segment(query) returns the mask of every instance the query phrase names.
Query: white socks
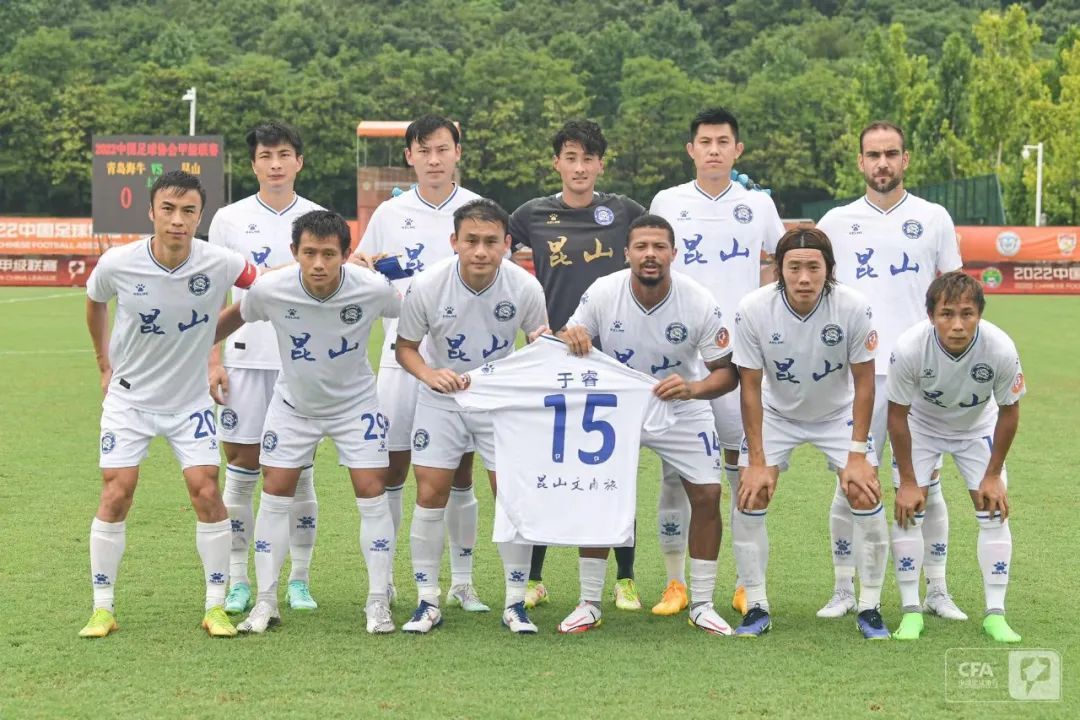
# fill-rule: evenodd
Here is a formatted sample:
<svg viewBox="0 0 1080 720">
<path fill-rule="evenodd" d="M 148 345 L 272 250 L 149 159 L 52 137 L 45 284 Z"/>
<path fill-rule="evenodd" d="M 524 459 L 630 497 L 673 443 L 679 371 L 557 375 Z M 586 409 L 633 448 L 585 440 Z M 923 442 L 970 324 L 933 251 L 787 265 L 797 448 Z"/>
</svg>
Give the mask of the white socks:
<svg viewBox="0 0 1080 720">
<path fill-rule="evenodd" d="M 390 572 L 388 580 L 388 584 L 393 584 L 393 560 L 396 556 L 397 538 L 403 512 L 404 483 L 384 489 L 393 525 L 393 530 L 391 536 L 391 547 L 390 551 L 391 561 Z"/>
<path fill-rule="evenodd" d="M 418 599 L 438 606 L 440 590 L 438 584 L 438 579 L 445 536 L 445 508 L 424 508 L 417 505 L 414 509 L 410 533 L 410 543 L 414 576 L 417 585 Z"/>
<path fill-rule="evenodd" d="M 497 543 L 500 556 L 504 565 L 505 587 L 505 608 L 524 600 L 532 553 L 532 545 L 525 544 L 501 542 Z"/>
<path fill-rule="evenodd" d="M 388 602 L 387 593 L 390 570 L 393 560 L 391 553 L 393 528 L 393 523 L 385 493 L 374 498 L 357 498 L 356 502 L 360 517 L 359 543 L 367 567 L 368 581 L 368 605 L 377 600 Z"/>
<path fill-rule="evenodd" d="M 604 559 L 579 557 L 579 576 L 581 592 L 580 597 L 580 602 L 589 602 L 599 607 L 601 603 L 603 588 L 605 580 L 608 560 Z"/>
<path fill-rule="evenodd" d="M 206 588 L 205 609 L 224 605 L 229 575 L 231 532 L 230 520 L 226 519 L 215 523 L 196 522 L 196 546 L 203 563 Z"/>
<path fill-rule="evenodd" d="M 473 550 L 476 542 L 478 522 L 478 503 L 472 486 L 464 489 L 452 487 L 449 495 L 445 517 L 449 537 L 451 580 L 451 586 L 472 585 L 473 557 Z"/>
<path fill-rule="evenodd" d="M 860 584 L 858 612 L 876 608 L 880 605 L 881 589 L 884 581 L 889 545 L 888 533 L 882 505 L 879 503 L 874 509 L 866 511 L 849 510 L 854 517 L 855 535 L 855 544 L 859 551 L 858 560 L 859 564 Z"/>
<path fill-rule="evenodd" d="M 254 491 L 260 475 L 260 470 L 250 470 L 231 465 L 226 465 L 223 501 L 227 509 L 231 524 L 230 576 L 232 583 L 250 583 L 248 572 L 248 555 L 249 547 L 254 530 Z"/>
<path fill-rule="evenodd" d="M 89 543 L 92 585 L 93 589 L 93 606 L 95 610 L 101 608 L 114 612 L 114 587 L 126 543 L 126 521 L 109 523 L 96 518 L 92 519 Z"/>
<path fill-rule="evenodd" d="M 1007 521 L 1003 522 L 998 514 L 991 518 L 987 512 L 976 511 L 976 516 L 979 526 L 977 545 L 977 556 L 983 578 L 987 612 L 1004 613 L 1006 592 L 1011 565 L 1012 542 L 1011 533 Z"/>
<path fill-rule="evenodd" d="M 254 538 L 255 546 L 254 558 L 259 601 L 265 601 L 277 608 L 277 590 L 279 575 L 288 551 L 289 537 L 290 508 L 293 501 L 292 497 L 275 496 L 262 492 L 260 498 L 260 505 L 255 524 Z"/>
<path fill-rule="evenodd" d="M 690 503 L 677 470 L 663 461 L 661 467 L 662 476 L 659 494 L 658 511 L 658 528 L 659 546 L 664 559 L 668 581 L 677 580 L 685 585 L 685 561 L 689 527 Z"/>
<path fill-rule="evenodd" d="M 736 511 L 731 527 L 733 551 L 739 575 L 745 587 L 748 608 L 758 605 L 767 612 L 769 608 L 766 593 L 766 574 L 769 550 L 766 522 L 767 511 Z"/>
<path fill-rule="evenodd" d="M 313 482 L 313 466 L 302 469 L 290 509 L 290 540 L 289 545 L 291 565 L 290 581 L 297 580 L 308 582 L 310 565 L 316 538 L 318 511 L 318 505 Z"/>
<path fill-rule="evenodd" d="M 945 592 L 945 579 L 950 526 L 947 510 L 939 480 L 935 480 L 928 488 L 925 509 L 925 518 L 920 524 L 922 536 L 924 543 L 923 570 L 930 586 Z"/>
<path fill-rule="evenodd" d="M 837 478 L 837 483 L 830 509 L 829 524 L 836 590 L 845 590 L 854 595 L 855 556 L 854 520 L 851 508 Z"/>
<path fill-rule="evenodd" d="M 717 569 L 717 560 L 707 560 L 690 558 L 690 602 L 692 606 L 701 603 L 712 603 L 715 589 Z"/>
<path fill-rule="evenodd" d="M 920 611 L 919 591 L 920 571 L 923 565 L 924 544 L 921 515 L 916 515 L 916 525 L 902 528 L 894 521 L 892 527 L 892 548 L 893 560 L 900 596 L 902 609 L 906 612 Z"/>
</svg>

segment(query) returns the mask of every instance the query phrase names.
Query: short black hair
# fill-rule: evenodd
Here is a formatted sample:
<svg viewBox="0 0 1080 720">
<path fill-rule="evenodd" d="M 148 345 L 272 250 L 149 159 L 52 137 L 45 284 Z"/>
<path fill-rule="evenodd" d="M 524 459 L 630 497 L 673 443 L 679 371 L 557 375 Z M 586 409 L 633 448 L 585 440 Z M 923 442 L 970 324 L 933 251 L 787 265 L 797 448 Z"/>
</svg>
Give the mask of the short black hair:
<svg viewBox="0 0 1080 720">
<path fill-rule="evenodd" d="M 276 147 L 283 144 L 291 145 L 299 157 L 303 155 L 303 145 L 300 135 L 296 129 L 289 125 L 279 121 L 269 121 L 259 125 L 247 133 L 245 140 L 248 147 L 250 160 L 254 161 L 257 146 L 262 145 L 266 147 Z"/>
<path fill-rule="evenodd" d="M 196 190 L 200 197 L 200 211 L 204 209 L 206 204 L 206 193 L 198 177 L 185 171 L 177 170 L 165 173 L 157 178 L 150 189 L 150 198 L 151 208 L 158 191 L 169 190 L 178 195 L 191 190 Z"/>
<path fill-rule="evenodd" d="M 478 198 L 464 204 L 454 211 L 453 215 L 454 231 L 455 235 L 460 232 L 460 226 L 464 220 L 469 219 L 484 222 L 495 222 L 502 226 L 504 235 L 508 232 L 509 222 L 509 214 L 496 202 L 486 198 Z"/>
<path fill-rule="evenodd" d="M 793 228 L 785 233 L 778 242 L 775 253 L 775 274 L 779 289 L 783 291 L 785 287 L 783 275 L 783 263 L 785 255 L 790 251 L 796 249 L 813 249 L 818 250 L 822 253 L 826 267 L 826 278 L 823 294 L 828 296 L 836 284 L 835 273 L 835 259 L 831 242 L 826 234 L 822 230 L 815 228 Z"/>
<path fill-rule="evenodd" d="M 559 156 L 564 145 L 568 142 L 576 142 L 580 144 L 587 154 L 591 154 L 603 158 L 607 148 L 607 142 L 599 124 L 591 120 L 575 119 L 566 122 L 553 138 L 552 145 L 555 156 Z"/>
<path fill-rule="evenodd" d="M 864 127 L 860 134 L 860 149 L 859 147 L 860 155 L 863 151 L 863 142 L 865 135 L 874 130 L 887 130 L 896 132 L 899 136 L 901 141 L 901 152 L 905 151 L 906 141 L 905 135 L 902 129 L 897 125 L 889 121 L 882 120 L 878 120 L 870 123 Z"/>
<path fill-rule="evenodd" d="M 739 125 L 737 120 L 731 112 L 722 107 L 715 107 L 703 110 L 696 115 L 691 121 L 689 139 L 692 144 L 695 139 L 698 128 L 702 125 L 721 125 L 726 124 L 731 127 L 736 144 L 739 140 Z"/>
<path fill-rule="evenodd" d="M 411 148 L 414 142 L 422 142 L 443 127 L 450 132 L 455 145 L 460 145 L 460 134 L 455 124 L 447 118 L 430 114 L 426 114 L 416 119 L 407 126 L 405 137 L 405 148 Z"/>
<path fill-rule="evenodd" d="M 926 308 L 928 315 L 932 316 L 939 303 L 958 302 L 967 295 L 975 304 L 981 316 L 985 307 L 985 295 L 981 284 L 974 278 L 967 274 L 962 270 L 955 270 L 943 274 L 934 279 L 928 288 L 926 295 Z"/>
<path fill-rule="evenodd" d="M 627 244 L 634 231 L 639 228 L 651 228 L 662 229 L 666 231 L 673 247 L 675 244 L 674 230 L 670 223 L 664 218 L 658 215 L 650 214 L 643 214 L 634 219 L 628 227 Z"/>
<path fill-rule="evenodd" d="M 299 248 L 301 237 L 304 232 L 317 238 L 325 238 L 336 237 L 339 241 L 340 247 L 343 254 L 347 253 L 351 245 L 351 233 L 347 221 L 340 215 L 334 212 L 326 210 L 313 210 L 302 215 L 295 220 L 292 227 L 291 245 L 295 249 Z"/>
</svg>

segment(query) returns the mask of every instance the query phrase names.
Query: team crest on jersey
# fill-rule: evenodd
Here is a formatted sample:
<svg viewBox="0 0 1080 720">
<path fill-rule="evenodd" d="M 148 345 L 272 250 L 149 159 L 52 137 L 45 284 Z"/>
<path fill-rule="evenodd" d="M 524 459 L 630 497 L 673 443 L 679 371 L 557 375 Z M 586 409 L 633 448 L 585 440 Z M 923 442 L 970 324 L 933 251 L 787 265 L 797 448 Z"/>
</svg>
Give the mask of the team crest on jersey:
<svg viewBox="0 0 1080 720">
<path fill-rule="evenodd" d="M 238 421 L 237 413 L 231 408 L 224 408 L 221 413 L 220 420 L 223 428 L 227 430 L 232 430 L 236 428 Z"/>
<path fill-rule="evenodd" d="M 413 449 L 419 451 L 424 449 L 429 445 L 430 439 L 430 435 L 425 429 L 419 428 L 414 432 L 412 446 L 413 444 Z"/>
<path fill-rule="evenodd" d="M 972 379 L 979 383 L 984 383 L 992 381 L 994 377 L 994 372 L 990 365 L 986 363 L 977 363 L 972 369 L 970 373 Z"/>
<path fill-rule="evenodd" d="M 923 226 L 919 221 L 912 219 L 903 222 L 902 229 L 903 234 L 910 239 L 917 239 L 921 237 L 923 233 Z"/>
<path fill-rule="evenodd" d="M 511 301 L 502 301 L 497 303 L 494 309 L 494 315 L 497 320 L 502 321 L 508 321 L 512 319 L 516 316 L 516 307 Z"/>
<path fill-rule="evenodd" d="M 673 322 L 668 325 L 665 331 L 665 336 L 668 341 L 673 344 L 679 344 L 685 341 L 688 336 L 688 330 L 686 326 L 680 322 Z"/>
<path fill-rule="evenodd" d="M 821 339 L 824 344 L 831 347 L 837 345 L 842 342 L 844 337 L 842 329 L 837 324 L 828 324 L 823 329 L 821 333 Z"/>
<path fill-rule="evenodd" d="M 623 332 L 623 325 L 622 321 L 618 320 L 614 320 L 611 325 L 610 332 Z"/>
<path fill-rule="evenodd" d="M 188 286 L 189 290 L 193 295 L 200 296 L 204 295 L 210 288 L 210 279 L 206 274 L 200 273 L 190 278 L 188 282 Z"/>
<path fill-rule="evenodd" d="M 299 319 L 299 314 L 295 308 L 288 308 L 285 314 L 285 319 L 293 319 L 291 320 Z"/>
<path fill-rule="evenodd" d="M 849 232 L 849 235 L 858 235 L 862 234 L 861 226 L 857 223 L 853 223 Z"/>
<path fill-rule="evenodd" d="M 1021 248 L 1021 238 L 1017 233 L 1010 231 L 1005 231 L 998 235 L 995 242 L 996 248 L 1000 254 L 1007 257 L 1011 257 L 1017 255 Z"/>
<path fill-rule="evenodd" d="M 733 210 L 733 216 L 736 221 L 742 224 L 749 224 L 753 219 L 753 213 L 751 208 L 745 204 L 737 204 Z"/>
<path fill-rule="evenodd" d="M 145 285 L 141 283 L 137 283 L 133 295 L 138 296 L 144 296 L 148 295 Z"/>
<path fill-rule="evenodd" d="M 272 452 L 278 446 L 278 437 L 276 433 L 272 431 L 266 431 L 263 436 L 261 445 L 262 449 L 268 452 Z"/>
<path fill-rule="evenodd" d="M 594 219 L 597 224 L 604 226 L 610 225 L 614 222 L 615 216 L 612 210 L 606 206 L 601 205 L 594 209 Z"/>
<path fill-rule="evenodd" d="M 878 343 L 878 334 L 875 330 L 871 330 L 866 339 L 864 344 L 865 348 L 869 351 L 873 351 L 877 349 Z"/>
<path fill-rule="evenodd" d="M 1011 392 L 1014 394 L 1019 394 L 1024 390 L 1025 386 L 1025 381 L 1023 373 L 1018 373 L 1015 378 L 1013 383 L 1011 387 Z"/>
<path fill-rule="evenodd" d="M 108 454 L 113 451 L 116 445 L 116 435 L 111 431 L 107 431 L 102 434 L 100 444 L 101 454 Z"/>
<path fill-rule="evenodd" d="M 362 307 L 358 304 L 349 304 L 342 309 L 339 314 L 340 320 L 346 324 L 355 324 L 362 318 L 363 314 Z"/>
<path fill-rule="evenodd" d="M 721 349 L 727 348 L 730 342 L 730 333 L 726 327 L 721 327 L 715 338 L 716 344 Z"/>
</svg>

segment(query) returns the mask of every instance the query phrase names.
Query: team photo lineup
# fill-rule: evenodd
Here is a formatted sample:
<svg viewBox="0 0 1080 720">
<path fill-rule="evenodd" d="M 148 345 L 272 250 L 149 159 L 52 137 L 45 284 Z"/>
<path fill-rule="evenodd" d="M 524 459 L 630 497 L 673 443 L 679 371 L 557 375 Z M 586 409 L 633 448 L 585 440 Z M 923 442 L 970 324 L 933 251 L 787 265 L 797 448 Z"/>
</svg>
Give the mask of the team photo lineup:
<svg viewBox="0 0 1080 720">
<path fill-rule="evenodd" d="M 201 626 L 213 638 L 280 629 L 278 642 L 288 643 L 289 612 L 317 611 L 318 575 L 342 572 L 337 557 L 313 558 L 320 522 L 317 483 L 336 483 L 341 470 L 314 464 L 320 443 L 328 438 L 350 478 L 357 508 L 366 633 L 454 633 L 451 609 L 496 615 L 511 634 L 584 633 L 601 627 L 606 593 L 618 611 L 608 622 L 632 625 L 635 611 L 676 618 L 715 636 L 760 637 L 772 629 L 767 518 L 778 489 L 791 482 L 834 484 L 831 505 L 806 509 L 828 534 L 834 576 L 821 578 L 819 619 L 852 622 L 851 640 L 918 640 L 927 614 L 955 622 L 968 620 L 947 586 L 950 516 L 941 485 L 943 462 L 951 457 L 970 495 L 971 509 L 951 503 L 953 516 L 973 511 L 978 531 L 959 553 L 977 562 L 983 585 L 982 636 L 1007 645 L 1022 640 L 1004 613 L 1013 552 L 1005 462 L 1018 429 L 1025 380 L 1016 344 L 985 318 L 981 283 L 964 273 L 954 223 L 944 208 L 906 192 L 903 179 L 909 160 L 903 129 L 885 119 L 861 128 L 856 163 L 865 180 L 865 196 L 829 211 L 817 224 L 785 227 L 770 196 L 734 171 L 744 149 L 735 115 L 717 106 L 687 118 L 686 148 L 696 176 L 656 194 L 648 206 L 602 190 L 607 140 L 590 120 L 567 120 L 552 139 L 551 163 L 562 191 L 527 201 L 512 212 L 456 183 L 463 140 L 454 121 L 427 114 L 408 124 L 402 149 L 416 184 L 378 205 L 354 250 L 348 221 L 298 193 L 304 165 L 302 133 L 280 120 L 260 123 L 245 138 L 259 192 L 215 212 L 206 243 L 195 237 L 207 198 L 198 177 L 179 170 L 162 174 L 149 191 L 150 236 L 106 251 L 87 281 L 86 321 L 101 378 L 100 463 L 103 489 L 88 534 L 93 613 L 78 636 L 101 639 L 121 628 L 115 590 L 127 542 L 126 522 L 151 440 L 164 437 L 180 465 L 196 521 L 196 546 L 206 586 Z M 543 575 L 549 546 L 578 548 L 578 604 L 556 627 L 533 622 L 530 611 L 571 590 L 571 580 Z M 495 498 L 492 544 L 480 537 L 478 459 Z M 647 571 L 652 587 L 636 581 L 635 546 L 655 539 L 664 565 Z M 474 583 L 474 559 L 494 564 L 493 543 L 502 567 L 503 595 Z M 786 474 L 794 451 L 805 444 L 817 453 L 814 476 Z M 659 482 L 656 511 L 638 513 L 637 485 Z M 660 458 L 659 477 L 638 476 L 641 447 Z M 736 575 L 718 576 L 725 525 Z M 413 581 L 393 575 L 398 552 L 408 557 Z M 384 337 L 375 373 L 368 355 L 369 339 Z M 403 509 L 411 469 L 416 507 Z M 882 592 L 891 571 L 900 597 Z M 604 589 L 613 555 L 615 583 Z"/>
</svg>

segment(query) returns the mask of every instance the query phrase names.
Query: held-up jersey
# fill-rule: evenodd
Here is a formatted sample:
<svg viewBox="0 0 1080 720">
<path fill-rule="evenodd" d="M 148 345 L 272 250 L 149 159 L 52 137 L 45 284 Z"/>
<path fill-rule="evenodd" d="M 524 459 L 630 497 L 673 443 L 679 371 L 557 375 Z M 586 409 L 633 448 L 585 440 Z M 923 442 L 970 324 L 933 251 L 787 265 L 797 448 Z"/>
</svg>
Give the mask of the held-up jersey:
<svg viewBox="0 0 1080 720">
<path fill-rule="evenodd" d="M 385 253 L 402 256 L 400 262 L 402 267 L 420 273 L 454 254 L 450 239 L 453 229 L 453 214 L 458 208 L 481 196 L 460 186 L 456 186 L 451 195 L 439 205 L 431 204 L 421 196 L 417 187 L 381 203 L 375 210 L 360 242 L 360 249 L 371 255 Z M 397 320 L 383 319 L 384 341 L 379 367 L 398 367 L 392 346 L 397 334 Z M 402 295 L 406 293 L 413 279 L 409 277 L 393 282 Z"/>
<path fill-rule="evenodd" d="M 263 271 L 295 262 L 290 248 L 293 223 L 299 217 L 311 211 L 323 209 L 320 205 L 297 195 L 289 206 L 279 212 L 265 205 L 257 193 L 218 210 L 211 223 L 208 235 L 209 242 L 236 251 Z M 276 370 L 282 368 L 276 341 L 270 326 L 249 323 L 225 340 L 223 363 L 226 367 Z M 234 290 L 233 301 L 241 301 L 244 290 Z"/>
<path fill-rule="evenodd" d="M 282 368 L 275 389 L 298 415 L 309 417 L 337 417 L 349 415 L 355 408 L 375 402 L 375 379 L 367 357 L 367 343 L 374 322 L 381 317 L 396 317 L 400 309 L 400 295 L 386 278 L 366 268 L 346 263 L 342 266 L 340 286 L 336 292 L 322 300 L 311 295 L 302 283 L 300 269 L 285 269 L 265 275 L 241 300 L 240 313 L 245 322 L 268 321 L 274 332 L 282 361 Z"/>
<path fill-rule="evenodd" d="M 537 276 L 546 294 L 548 313 L 553 331 L 561 330 L 588 286 L 596 279 L 625 268 L 625 253 L 629 224 L 645 212 L 641 205 L 622 195 L 595 192 L 591 205 L 585 208 L 571 208 L 563 202 L 561 193 L 530 200 L 515 210 L 511 216 L 509 230 L 512 240 L 512 250 L 531 247 Z"/>
<path fill-rule="evenodd" d="M 786 419 L 807 422 L 825 421 L 851 416 L 854 391 L 849 365 L 873 360 L 879 337 L 872 327 L 872 312 L 866 299 L 854 289 L 838 284 L 827 294 L 823 293 L 814 309 L 804 318 L 790 308 L 785 293 L 775 282 L 753 292 L 740 303 L 735 319 L 735 339 L 734 362 L 739 367 L 762 370 L 762 406 Z"/>
<path fill-rule="evenodd" d="M 721 359 L 732 352 L 730 331 L 724 324 L 720 309 L 708 291 L 688 276 L 672 274 L 669 295 L 649 311 L 639 304 L 631 288 L 631 271 L 626 269 L 596 280 L 587 290 L 566 326 L 580 325 L 593 337 L 599 339 L 605 353 L 634 370 L 662 379 L 672 374 L 678 374 L 689 381 L 705 378 L 706 369 L 703 363 Z M 676 401 L 679 413 L 709 405 L 704 400 Z"/>
<path fill-rule="evenodd" d="M 775 253 L 777 242 L 785 230 L 771 198 L 766 193 L 749 191 L 733 181 L 725 191 L 714 197 L 702 190 L 694 181 L 660 191 L 652 201 L 650 212 L 666 219 L 675 230 L 676 258 L 671 270 L 687 274 L 710 290 L 726 318 L 734 317 L 739 300 L 760 286 L 761 255 Z"/>
<path fill-rule="evenodd" d="M 888 374 L 888 366 L 886 362 L 898 337 L 908 328 L 925 318 L 925 293 L 937 274 L 959 269 L 962 265 L 953 223 L 944 207 L 907 193 L 892 209 L 883 210 L 873 205 L 865 196 L 855 202 L 830 210 L 816 225 L 828 235 L 834 250 L 837 280 L 856 289 L 868 298 L 875 313 L 875 322 L 880 338 L 879 356 L 882 360 L 876 364 L 876 375 Z"/>
<path fill-rule="evenodd" d="M 485 364 L 470 373 L 468 388 L 452 395 L 463 408 L 494 411 L 496 470 L 498 478 L 497 501 L 512 528 L 496 519 L 495 541 L 518 538 L 535 543 L 577 546 L 619 546 L 633 540 L 640 438 L 643 432 L 660 433 L 676 422 L 668 404 L 653 396 L 654 379 L 625 367 L 594 349 L 584 359 L 571 355 L 563 342 L 547 335 L 499 362 Z"/>
<path fill-rule="evenodd" d="M 107 393 L 133 407 L 151 413 L 172 414 L 195 408 L 203 409 L 210 404 L 207 364 L 219 313 L 231 286 L 249 287 L 259 272 L 256 267 L 235 252 L 200 241 L 193 241 L 188 259 L 172 270 L 160 265 L 151 253 L 151 237 L 141 241 L 109 249 L 101 258 L 87 281 L 87 295 L 92 301 L 105 303 L 116 296 L 116 310 L 109 348 L 109 357 L 113 373 Z"/>
<path fill-rule="evenodd" d="M 971 439 L 992 435 L 998 417 L 998 406 L 1016 404 L 1027 391 L 1015 344 L 1006 333 L 988 321 L 981 319 L 974 339 L 966 351 L 955 358 L 944 349 L 931 322 L 926 319 L 901 335 L 892 353 L 886 386 L 889 401 L 910 407 L 908 427 L 921 433 L 948 439 Z"/>
<path fill-rule="evenodd" d="M 508 261 L 502 262 L 492 283 L 479 293 L 473 290 L 460 278 L 459 259 L 455 256 L 442 261 L 415 278 L 404 300 L 397 331 L 402 339 L 418 342 L 429 336 L 430 366 L 435 369 L 446 368 L 462 374 L 513 353 L 518 330 L 530 333 L 546 324 L 543 292 L 538 281 L 525 270 Z M 452 398 L 421 386 L 417 402 L 453 410 L 458 408 Z"/>
</svg>

